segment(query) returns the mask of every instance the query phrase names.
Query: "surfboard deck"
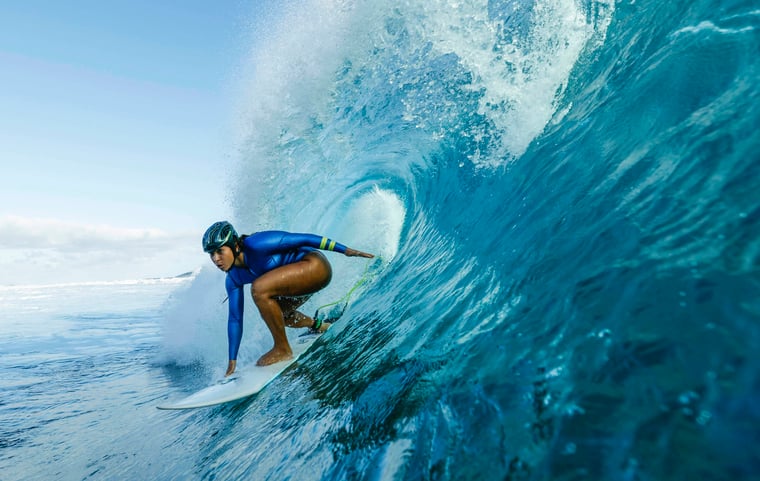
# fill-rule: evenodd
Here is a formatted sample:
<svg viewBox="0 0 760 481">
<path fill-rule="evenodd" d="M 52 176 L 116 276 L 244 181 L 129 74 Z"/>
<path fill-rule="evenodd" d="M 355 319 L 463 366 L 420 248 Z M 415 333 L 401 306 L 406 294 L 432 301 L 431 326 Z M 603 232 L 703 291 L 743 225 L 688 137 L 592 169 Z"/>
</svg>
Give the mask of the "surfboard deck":
<svg viewBox="0 0 760 481">
<path fill-rule="evenodd" d="M 252 366 L 239 369 L 231 376 L 218 381 L 212 385 L 178 400 L 156 407 L 162 410 L 173 410 L 192 409 L 212 406 L 242 399 L 253 395 L 259 392 L 269 383 L 277 377 L 311 347 L 321 334 L 306 334 L 290 342 L 293 353 L 293 359 L 266 366 Z"/>
</svg>

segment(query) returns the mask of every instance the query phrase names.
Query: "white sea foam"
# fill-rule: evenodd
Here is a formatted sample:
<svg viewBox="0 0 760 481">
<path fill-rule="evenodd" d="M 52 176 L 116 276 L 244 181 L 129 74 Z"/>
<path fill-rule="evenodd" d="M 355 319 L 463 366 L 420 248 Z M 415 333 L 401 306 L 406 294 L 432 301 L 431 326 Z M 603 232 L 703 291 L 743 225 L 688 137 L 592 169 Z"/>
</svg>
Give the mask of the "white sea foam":
<svg viewBox="0 0 760 481">
<path fill-rule="evenodd" d="M 472 156 L 470 160 L 480 165 L 498 166 L 507 158 L 520 157 L 530 144 L 544 129 L 554 114 L 571 73 L 583 50 L 594 40 L 592 47 L 598 47 L 602 41 L 614 9 L 614 2 L 594 2 L 597 16 L 591 21 L 574 0 L 539 0 L 532 4 L 531 21 L 527 38 L 505 38 L 503 31 L 510 28 L 502 20 L 489 17 L 488 1 L 454 2 L 436 0 L 420 3 L 421 13 L 415 14 L 420 20 L 418 31 L 422 38 L 431 42 L 440 53 L 456 53 L 462 66 L 473 74 L 472 90 L 482 92 L 478 113 L 491 120 L 501 134 L 501 147 L 486 158 Z"/>
<path fill-rule="evenodd" d="M 730 35 L 751 32 L 757 29 L 752 25 L 735 28 L 730 28 L 722 27 L 710 21 L 703 21 L 696 25 L 684 27 L 672 33 L 673 36 L 678 36 L 684 34 L 694 34 L 706 32 L 710 32 L 725 35 Z"/>
</svg>

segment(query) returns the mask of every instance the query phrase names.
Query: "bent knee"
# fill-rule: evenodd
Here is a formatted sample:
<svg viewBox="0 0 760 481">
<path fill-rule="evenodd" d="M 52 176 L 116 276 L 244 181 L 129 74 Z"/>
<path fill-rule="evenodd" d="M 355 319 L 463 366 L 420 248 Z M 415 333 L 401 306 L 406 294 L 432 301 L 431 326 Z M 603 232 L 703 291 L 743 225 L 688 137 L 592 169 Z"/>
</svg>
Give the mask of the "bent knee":
<svg viewBox="0 0 760 481">
<path fill-rule="evenodd" d="M 261 301 L 271 299 L 275 295 L 266 287 L 265 283 L 254 281 L 251 286 L 251 295 L 254 302 L 257 303 Z"/>
</svg>

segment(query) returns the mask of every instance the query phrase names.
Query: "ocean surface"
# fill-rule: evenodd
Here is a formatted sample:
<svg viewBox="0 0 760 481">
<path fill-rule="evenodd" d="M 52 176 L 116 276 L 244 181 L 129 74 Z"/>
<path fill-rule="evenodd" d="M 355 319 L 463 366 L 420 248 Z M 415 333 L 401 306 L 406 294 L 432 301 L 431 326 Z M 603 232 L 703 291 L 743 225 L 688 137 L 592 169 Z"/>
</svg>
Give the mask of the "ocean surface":
<svg viewBox="0 0 760 481">
<path fill-rule="evenodd" d="M 342 318 L 295 365 L 255 397 L 222 406 L 191 411 L 161 412 L 155 406 L 212 383 L 226 368 L 226 308 L 222 274 L 208 265 L 190 277 L 114 283 L 0 288 L 0 480 L 229 480 L 760 480 L 760 7 L 753 1 L 653 0 L 330 1 L 290 2 L 264 14 L 266 27 L 256 33 L 240 108 L 240 154 L 230 172 L 230 212 L 221 212 L 242 232 L 271 229 L 318 233 L 380 256 Z M 366 261 L 328 253 L 336 274 L 331 285 L 308 303 L 308 310 L 339 298 L 365 275 Z M 249 298 L 239 365 L 252 364 L 272 343 Z"/>
</svg>

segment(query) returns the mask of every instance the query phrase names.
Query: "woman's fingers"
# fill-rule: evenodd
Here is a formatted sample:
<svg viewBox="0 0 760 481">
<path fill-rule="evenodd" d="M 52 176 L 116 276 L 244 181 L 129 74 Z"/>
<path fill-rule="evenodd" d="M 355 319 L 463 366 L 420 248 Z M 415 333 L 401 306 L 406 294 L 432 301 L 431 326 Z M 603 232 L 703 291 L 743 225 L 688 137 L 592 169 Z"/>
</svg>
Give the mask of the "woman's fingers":
<svg viewBox="0 0 760 481">
<path fill-rule="evenodd" d="M 374 255 L 360 251 L 351 248 L 347 248 L 345 252 L 346 257 L 347 256 L 355 256 L 367 258 L 374 258 Z"/>
</svg>

